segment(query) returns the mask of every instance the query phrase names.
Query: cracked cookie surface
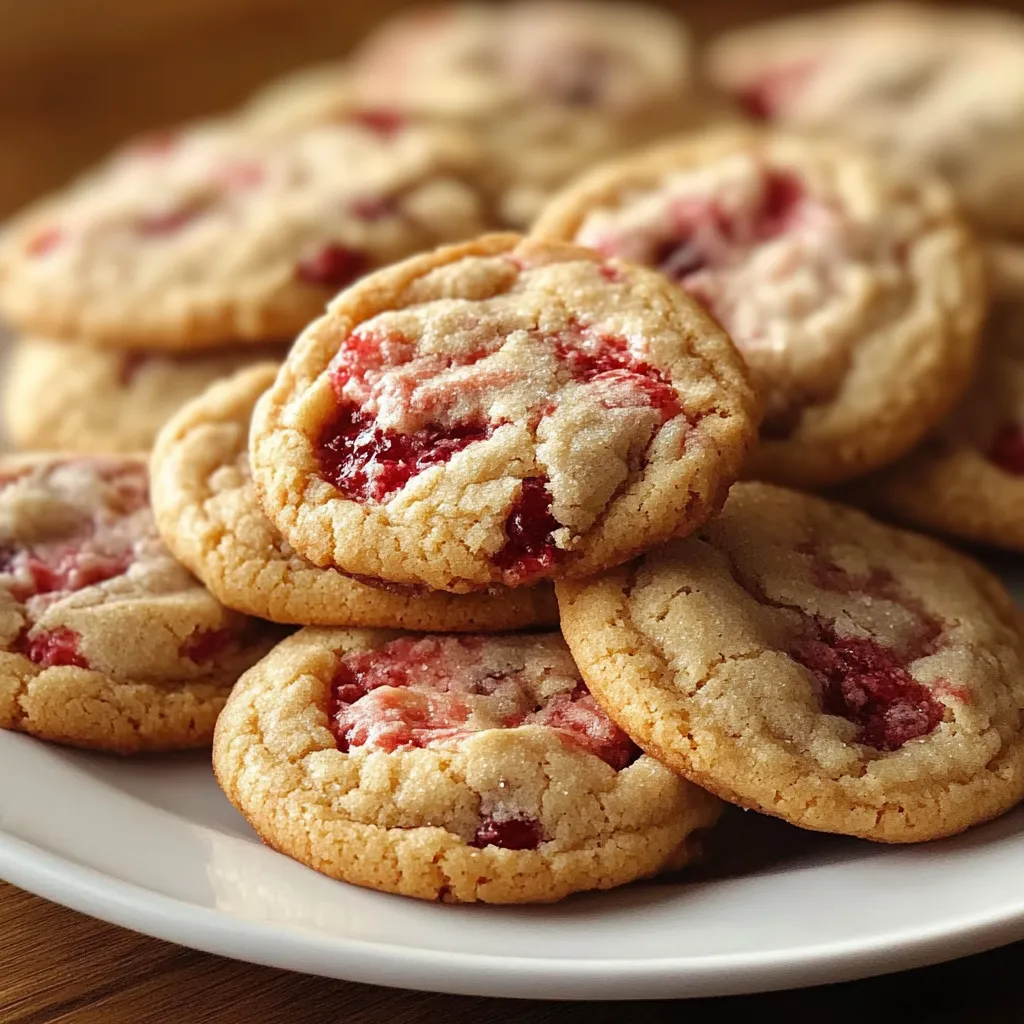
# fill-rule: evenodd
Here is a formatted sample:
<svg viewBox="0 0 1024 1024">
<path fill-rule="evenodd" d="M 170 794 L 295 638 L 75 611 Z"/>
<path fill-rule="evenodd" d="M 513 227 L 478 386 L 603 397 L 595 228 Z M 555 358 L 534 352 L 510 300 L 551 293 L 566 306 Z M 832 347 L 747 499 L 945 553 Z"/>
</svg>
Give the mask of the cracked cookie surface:
<svg viewBox="0 0 1024 1024">
<path fill-rule="evenodd" d="M 949 416 L 914 452 L 893 466 L 851 486 L 845 498 L 907 525 L 1024 553 L 1024 449 L 1024 250 L 993 252 L 993 300 L 984 332 L 981 360 L 970 388 Z"/>
<path fill-rule="evenodd" d="M 491 631 L 557 625 L 557 610 L 551 584 L 463 596 L 429 592 L 405 594 L 363 584 L 331 568 L 318 568 L 297 554 L 263 513 L 251 475 L 247 443 L 250 420 L 256 401 L 275 380 L 277 365 L 267 364 L 250 369 L 213 387 L 180 411 L 161 434 L 151 459 L 152 501 L 157 524 L 170 550 L 228 607 L 273 621 L 309 625 L 380 627 L 444 631 Z"/>
<path fill-rule="evenodd" d="M 985 300 L 982 253 L 957 214 L 949 188 L 924 174 L 911 179 L 872 156 L 849 146 L 732 128 L 661 146 L 595 171 L 552 200 L 532 229 L 533 237 L 575 242 L 603 253 L 659 269 L 718 318 L 744 356 L 766 409 L 761 441 L 746 469 L 749 475 L 801 486 L 818 486 L 851 478 L 903 456 L 950 409 L 974 363 Z"/>
<path fill-rule="evenodd" d="M 736 484 L 720 516 L 692 536 L 592 580 L 558 584 L 562 629 L 589 688 L 610 714 L 649 754 L 726 799 L 812 829 L 889 842 L 910 842 L 950 835 L 1008 810 L 1024 796 L 1024 671 L 1018 615 L 1001 584 L 971 560 L 930 540 L 885 526 L 852 509 L 769 485 Z"/>
<path fill-rule="evenodd" d="M 136 141 L 66 190 L 42 201 L 10 223 L 0 247 L 0 309 L 20 329 L 47 336 L 81 338 L 113 348 L 192 349 L 246 341 L 272 342 L 295 336 L 339 289 L 374 268 L 443 242 L 474 236 L 486 227 L 486 214 L 473 180 L 481 155 L 471 137 L 455 128 L 357 113 L 349 117 L 289 133 L 259 133 L 242 124 L 210 123 Z"/>
<path fill-rule="evenodd" d="M 142 458 L 27 456 L 0 459 L 0 725 L 66 744 L 123 753 L 147 750 L 173 750 L 210 744 L 217 714 L 236 679 L 268 650 L 276 638 L 254 621 L 222 607 L 175 561 L 159 539 L 148 503 L 146 466 Z"/>
<path fill-rule="evenodd" d="M 319 871 L 354 884 L 429 900 L 502 903 L 552 901 L 579 890 L 608 888 L 686 864 L 694 857 L 693 832 L 712 826 L 721 803 L 642 754 L 594 703 L 558 633 L 490 636 L 407 635 L 390 631 L 304 629 L 281 644 L 239 681 L 218 723 L 214 746 L 214 771 L 226 794 L 268 844 Z"/>
<path fill-rule="evenodd" d="M 374 275 L 345 293 L 299 338 L 272 387 L 256 405 L 250 441 L 252 467 L 265 511 L 293 547 L 316 565 L 333 565 L 362 576 L 459 593 L 498 584 L 518 586 L 568 574 L 584 575 L 695 527 L 719 506 L 745 455 L 754 427 L 755 405 L 739 356 L 720 327 L 676 287 L 654 272 L 603 259 L 588 249 L 497 235 L 418 257 Z"/>
<path fill-rule="evenodd" d="M 1018 233 L 1024 226 L 1024 206 L 1019 195 L 1024 167 L 1024 20 L 1014 14 L 981 8 L 953 10 L 922 4 L 885 2 L 863 4 L 739 28 L 711 42 L 706 70 L 713 83 L 738 99 L 754 117 L 800 130 L 821 131 L 864 142 L 916 168 L 926 168 L 949 180 L 974 221 L 998 233 Z"/>
<path fill-rule="evenodd" d="M 283 360 L 285 348 L 248 346 L 204 352 L 181 357 L 151 352 L 101 350 L 81 344 L 29 337 L 14 342 L 3 380 L 2 406 L 7 438 L 19 449 L 89 453 L 133 453 L 150 449 L 160 428 L 186 402 L 203 392 L 208 385 L 254 363 L 270 359 Z"/>
</svg>

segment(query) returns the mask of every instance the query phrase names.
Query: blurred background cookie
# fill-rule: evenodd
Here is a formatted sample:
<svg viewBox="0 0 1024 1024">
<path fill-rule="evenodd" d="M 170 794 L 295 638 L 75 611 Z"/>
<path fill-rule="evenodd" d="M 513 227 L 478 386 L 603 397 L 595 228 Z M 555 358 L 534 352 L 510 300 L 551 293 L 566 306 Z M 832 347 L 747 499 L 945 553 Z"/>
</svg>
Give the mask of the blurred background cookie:
<svg viewBox="0 0 1024 1024">
<path fill-rule="evenodd" d="M 966 4 L 956 9 L 902 2 L 876 2 L 745 26 L 712 41 L 705 66 L 712 82 L 737 99 L 752 117 L 795 129 L 821 131 L 866 143 L 947 179 L 978 226 L 997 235 L 1024 231 L 1024 200 L 1020 197 L 1024 170 L 1024 22 L 1013 14 Z"/>
<path fill-rule="evenodd" d="M 867 505 L 872 511 L 912 527 L 1024 553 L 1024 260 L 1016 250 L 998 249 L 991 253 L 993 304 L 985 327 L 981 362 L 968 392 L 944 421 L 912 454 L 883 472 L 852 484 L 844 496 Z"/>
<path fill-rule="evenodd" d="M 97 349 L 80 343 L 28 337 L 14 341 L 4 372 L 0 400 L 6 439 L 18 449 L 78 452 L 135 452 L 149 449 L 162 425 L 182 406 L 216 380 L 267 359 L 283 360 L 285 346 L 227 348 L 180 356 L 127 349 L 121 351 Z"/>
</svg>

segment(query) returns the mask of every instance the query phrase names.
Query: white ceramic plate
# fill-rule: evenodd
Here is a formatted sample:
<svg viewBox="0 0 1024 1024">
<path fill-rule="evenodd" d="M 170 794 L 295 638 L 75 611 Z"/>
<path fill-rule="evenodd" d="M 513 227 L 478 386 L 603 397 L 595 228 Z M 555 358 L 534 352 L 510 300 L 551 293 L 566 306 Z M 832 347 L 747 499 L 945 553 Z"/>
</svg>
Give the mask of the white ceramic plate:
<svg viewBox="0 0 1024 1024">
<path fill-rule="evenodd" d="M 801 832 L 765 818 L 737 812 L 719 836 L 727 854 L 717 873 L 575 897 L 551 907 L 493 908 L 425 904 L 332 882 L 264 847 L 218 791 L 204 756 L 122 761 L 55 748 L 15 734 L 0 733 L 0 878 L 96 917 L 189 946 L 258 963 L 370 983 L 468 994 L 588 999 L 716 995 L 831 982 L 917 966 L 979 951 L 1024 937 L 1024 808 L 959 838 L 917 847 L 887 847 Z M 1024 567 L 1003 565 L 1010 582 L 1024 582 Z"/>
</svg>

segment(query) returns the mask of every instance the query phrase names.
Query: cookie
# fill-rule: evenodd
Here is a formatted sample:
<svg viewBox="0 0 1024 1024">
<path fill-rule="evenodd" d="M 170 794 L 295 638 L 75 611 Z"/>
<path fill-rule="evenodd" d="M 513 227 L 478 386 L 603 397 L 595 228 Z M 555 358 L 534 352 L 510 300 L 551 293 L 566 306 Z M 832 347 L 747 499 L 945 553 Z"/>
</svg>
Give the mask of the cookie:
<svg viewBox="0 0 1024 1024">
<path fill-rule="evenodd" d="M 332 120 L 353 110 L 357 106 L 350 83 L 351 77 L 346 64 L 339 62 L 308 66 L 291 72 L 263 86 L 242 107 L 239 116 L 247 125 L 260 132 L 286 132 Z"/>
<path fill-rule="evenodd" d="M 104 350 L 50 339 L 30 338 L 15 342 L 6 366 L 0 402 L 7 437 L 18 449 L 88 453 L 132 453 L 150 449 L 161 426 L 185 403 L 205 390 L 208 385 L 260 360 L 284 358 L 284 347 L 263 348 L 252 346 L 215 350 L 182 357 L 149 352 Z"/>
<path fill-rule="evenodd" d="M 719 815 L 720 802 L 643 755 L 594 703 L 558 633 L 491 636 L 408 635 L 391 631 L 306 629 L 287 639 L 241 679 L 217 724 L 213 766 L 222 789 L 268 845 L 325 874 L 365 887 L 429 900 L 500 903 L 553 901 L 579 890 L 606 889 L 685 864 L 695 856 L 694 832 L 710 827 Z"/>
<path fill-rule="evenodd" d="M 891 467 L 851 485 L 845 497 L 886 518 L 929 531 L 1024 553 L 1024 400 L 1024 251 L 1004 250 L 995 255 L 994 296 L 984 334 L 981 363 L 967 394 L 939 428 L 906 458 Z"/>
<path fill-rule="evenodd" d="M 668 13 L 637 3 L 537 1 L 497 5 L 468 3 L 419 8 L 388 21 L 355 51 L 348 82 L 335 81 L 335 97 L 352 90 L 363 101 L 431 114 L 468 127 L 484 142 L 503 223 L 511 227 L 526 227 L 550 193 L 595 162 L 625 148 L 682 129 L 706 113 L 694 81 L 689 35 L 680 21 Z M 307 110 L 323 106 L 330 87 L 306 88 Z M 283 90 L 277 109 L 301 110 L 301 100 Z"/>
<path fill-rule="evenodd" d="M 597 170 L 556 197 L 534 225 L 532 237 L 588 244 L 604 254 L 656 267 L 709 309 L 728 331 L 746 359 L 765 406 L 762 440 L 747 470 L 749 475 L 810 488 L 845 480 L 892 461 L 907 452 L 954 404 L 974 363 L 985 300 L 981 251 L 956 212 L 949 189 L 923 173 L 909 178 L 877 158 L 845 145 L 732 128 L 700 135 L 649 150 Z"/>
<path fill-rule="evenodd" d="M 713 83 L 739 99 L 757 118 L 803 130 L 828 132 L 860 141 L 947 179 L 978 225 L 996 233 L 1019 233 L 1024 227 L 1024 206 L 1019 185 L 1024 178 L 1024 20 L 1012 14 L 982 8 L 953 10 L 908 3 L 872 3 L 772 21 L 731 31 L 710 44 L 706 70 Z"/>
<path fill-rule="evenodd" d="M 585 575 L 694 528 L 718 508 L 746 453 L 754 429 L 755 405 L 737 353 L 717 324 L 663 276 L 572 246 L 524 241 L 515 235 L 494 235 L 427 254 L 374 274 L 347 291 L 299 338 L 273 385 L 256 406 L 250 441 L 252 469 L 265 511 L 294 549 L 318 566 L 333 565 L 355 575 L 461 593 L 498 584 L 515 587 L 565 575 Z"/>
<path fill-rule="evenodd" d="M 1024 670 L 1018 614 L 1000 583 L 971 560 L 925 538 L 888 527 L 851 508 L 765 484 L 736 485 L 721 515 L 695 535 L 591 580 L 557 585 L 564 635 L 593 695 L 642 748 L 676 771 L 732 802 L 786 819 L 801 827 L 888 842 L 920 841 L 950 835 L 1002 813 L 1024 797 Z"/>
<path fill-rule="evenodd" d="M 331 568 L 318 568 L 295 553 L 263 513 L 252 481 L 247 444 L 250 419 L 257 399 L 275 380 L 277 365 L 264 363 L 216 385 L 182 409 L 161 434 L 151 461 L 152 501 L 157 524 L 170 550 L 228 607 L 275 622 L 318 625 L 398 628 L 441 631 L 492 631 L 557 625 L 557 610 L 551 584 L 465 596 L 388 590 L 358 582 Z"/>
<path fill-rule="evenodd" d="M 269 650 L 281 633 L 220 606 L 171 556 L 159 539 L 148 503 L 146 465 L 140 457 L 25 457 L 0 459 L 0 728 L 20 730 L 51 741 L 119 753 L 180 749 L 209 745 L 217 716 L 234 681 Z"/>
<path fill-rule="evenodd" d="M 261 133 L 230 123 L 195 126 L 135 143 L 66 191 L 43 201 L 13 221 L 0 246 L 0 309 L 18 327 L 29 333 L 77 338 L 113 348 L 187 350 L 239 342 L 289 340 L 320 312 L 331 295 L 369 270 L 444 241 L 472 237 L 489 222 L 473 179 L 478 175 L 479 147 L 460 130 L 375 115 L 354 117 L 292 133 Z"/>
</svg>

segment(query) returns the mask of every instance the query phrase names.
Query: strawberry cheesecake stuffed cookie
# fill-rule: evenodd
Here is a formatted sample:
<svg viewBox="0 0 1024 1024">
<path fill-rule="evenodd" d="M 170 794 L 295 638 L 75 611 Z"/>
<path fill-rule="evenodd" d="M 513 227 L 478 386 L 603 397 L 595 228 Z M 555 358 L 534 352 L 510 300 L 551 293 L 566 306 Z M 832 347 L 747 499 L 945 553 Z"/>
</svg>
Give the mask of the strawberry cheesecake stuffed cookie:
<svg viewBox="0 0 1024 1024">
<path fill-rule="evenodd" d="M 731 128 L 664 145 L 594 171 L 554 199 L 532 228 L 534 238 L 577 242 L 605 254 L 656 268 L 709 310 L 727 330 L 745 358 L 766 408 L 761 441 L 747 472 L 799 486 L 817 486 L 851 478 L 904 455 L 951 408 L 975 362 L 985 295 L 982 253 L 956 212 L 949 189 L 924 173 L 909 178 L 874 157 L 847 146 Z"/>
<path fill-rule="evenodd" d="M 286 135 L 264 134 L 226 122 L 195 126 L 135 142 L 68 190 L 44 200 L 14 220 L 0 245 L 0 310 L 20 329 L 45 336 L 70 337 L 114 348 L 193 349 L 246 341 L 272 342 L 293 338 L 338 290 L 371 269 L 445 241 L 471 237 L 487 226 L 487 216 L 472 180 L 479 170 L 479 149 L 466 133 L 377 112 L 353 112 L 350 116 Z"/>
<path fill-rule="evenodd" d="M 590 580 L 558 583 L 562 630 L 590 690 L 614 720 L 651 756 L 726 799 L 808 828 L 887 842 L 910 842 L 950 835 L 1003 813 L 1024 797 L 1024 666 L 1019 614 L 1002 585 L 973 561 L 926 538 L 890 528 L 851 508 L 765 484 L 736 484 L 721 515 L 692 536 Z"/>
<path fill-rule="evenodd" d="M 283 642 L 241 680 L 217 724 L 213 767 L 225 793 L 269 845 L 332 877 L 379 890 L 438 901 L 506 903 L 552 901 L 579 890 L 608 888 L 687 864 L 699 849 L 694 833 L 713 826 L 722 806 L 714 797 L 683 780 L 640 751 L 592 700 L 559 634 L 464 636 L 307 629 Z"/>
<path fill-rule="evenodd" d="M 139 457 L 24 457 L 0 460 L 0 726 L 67 744 L 121 753 L 209 745 L 216 718 L 234 681 L 269 649 L 279 634 L 218 604 L 171 556 L 158 537 L 148 503 L 146 466 Z"/>
<path fill-rule="evenodd" d="M 184 407 L 161 432 L 151 460 L 152 502 L 157 525 L 170 549 L 226 606 L 273 621 L 309 625 L 390 627 L 451 632 L 508 630 L 557 624 L 557 609 L 551 584 L 460 596 L 437 592 L 418 592 L 412 588 L 372 586 L 344 575 L 334 568 L 319 568 L 297 554 L 263 513 L 252 478 L 248 452 L 249 425 L 256 401 L 273 384 L 278 366 L 264 363 L 216 385 Z"/>
<path fill-rule="evenodd" d="M 696 527 L 719 507 L 746 454 L 756 423 L 755 403 L 738 354 L 717 324 L 663 276 L 569 245 L 523 241 L 516 235 L 497 235 L 416 258 L 379 272 L 342 294 L 298 340 L 274 383 L 256 406 L 250 441 L 252 469 L 265 511 L 294 549 L 314 563 L 376 579 L 460 593 L 501 584 L 515 587 L 558 576 L 587 574 Z"/>
<path fill-rule="evenodd" d="M 755 118 L 794 129 L 826 132 L 863 142 L 916 168 L 933 171 L 949 181 L 974 221 L 991 232 L 1018 234 L 1024 227 L 1024 207 L 1019 186 L 1024 175 L 1024 20 L 1014 14 L 969 4 L 953 9 L 914 3 L 876 2 L 756 24 L 727 33 L 710 44 L 706 70 L 713 83 L 737 99 Z"/>
</svg>

